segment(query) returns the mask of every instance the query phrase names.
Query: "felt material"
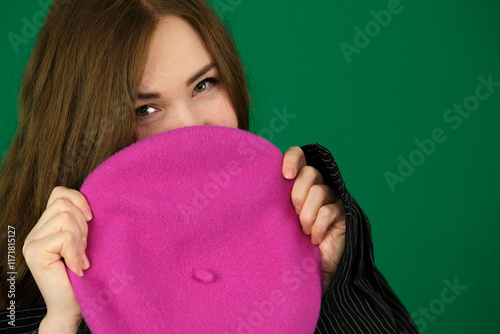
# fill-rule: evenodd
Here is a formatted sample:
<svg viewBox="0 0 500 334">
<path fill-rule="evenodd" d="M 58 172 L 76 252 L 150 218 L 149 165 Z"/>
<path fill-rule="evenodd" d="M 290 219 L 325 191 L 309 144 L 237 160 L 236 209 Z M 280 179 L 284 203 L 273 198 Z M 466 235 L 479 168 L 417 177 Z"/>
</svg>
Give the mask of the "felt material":
<svg viewBox="0 0 500 334">
<path fill-rule="evenodd" d="M 81 278 L 67 270 L 83 315 L 93 334 L 108 333 L 313 333 L 319 316 L 321 301 L 321 263 L 318 247 L 311 244 L 310 237 L 303 234 L 290 198 L 293 183 L 282 176 L 282 153 L 271 143 L 246 131 L 216 126 L 196 126 L 173 130 L 142 140 L 115 154 L 98 167 L 86 180 L 81 189 L 90 204 L 94 217 L 89 223 L 87 254 L 92 265 Z"/>
</svg>

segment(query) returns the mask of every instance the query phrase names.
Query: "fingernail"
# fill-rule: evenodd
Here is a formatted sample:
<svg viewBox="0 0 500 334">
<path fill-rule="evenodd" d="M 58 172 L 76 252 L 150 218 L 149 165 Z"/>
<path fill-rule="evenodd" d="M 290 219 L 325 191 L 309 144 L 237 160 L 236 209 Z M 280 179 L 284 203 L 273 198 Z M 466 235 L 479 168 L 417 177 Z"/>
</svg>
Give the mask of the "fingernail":
<svg viewBox="0 0 500 334">
<path fill-rule="evenodd" d="M 87 256 L 85 255 L 87 254 L 83 254 L 81 258 L 81 269 L 85 269 L 85 270 L 89 268 L 90 266 L 90 264 Z"/>
<path fill-rule="evenodd" d="M 295 169 L 292 167 L 287 166 L 286 168 L 285 166 L 284 174 L 285 178 L 290 179 L 292 179 L 294 177 Z"/>
<path fill-rule="evenodd" d="M 87 247 L 87 237 L 83 237 L 82 239 L 82 243 L 85 250 Z"/>
<path fill-rule="evenodd" d="M 83 271 L 81 267 L 78 267 L 77 271 L 77 275 L 80 277 L 83 277 Z"/>
<path fill-rule="evenodd" d="M 90 208 L 85 208 L 83 211 L 85 217 L 87 221 L 93 220 L 92 219 L 93 217 Z"/>
<path fill-rule="evenodd" d="M 310 235 L 310 231 L 309 228 L 305 227 L 303 227 L 303 233 L 307 235 Z"/>
<path fill-rule="evenodd" d="M 301 215 L 300 214 L 302 207 L 300 206 L 296 206 L 295 208 L 297 215 Z"/>
</svg>

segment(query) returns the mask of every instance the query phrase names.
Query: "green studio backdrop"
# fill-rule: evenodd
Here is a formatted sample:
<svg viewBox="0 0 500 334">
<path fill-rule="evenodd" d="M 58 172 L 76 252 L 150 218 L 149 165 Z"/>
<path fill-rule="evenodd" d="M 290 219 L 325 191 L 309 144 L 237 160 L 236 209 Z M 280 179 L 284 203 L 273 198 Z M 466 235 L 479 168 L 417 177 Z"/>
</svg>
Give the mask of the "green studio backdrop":
<svg viewBox="0 0 500 334">
<path fill-rule="evenodd" d="M 497 279 L 500 273 L 497 257 L 500 253 L 499 238 L 499 176 L 500 48 L 500 2 L 492 0 L 458 2 L 447 0 L 437 2 L 429 0 L 319 1 L 212 0 L 212 4 L 231 28 L 246 67 L 255 107 L 251 130 L 272 141 L 284 151 L 291 146 L 317 142 L 329 149 L 337 160 L 350 191 L 364 209 L 372 223 L 376 264 L 401 298 L 423 333 L 496 333 L 498 329 L 497 313 L 500 295 Z M 16 94 L 18 81 L 36 36 L 50 1 L 2 1 L 0 19 L 1 76 L 0 149 L 6 151 L 16 126 Z"/>
</svg>

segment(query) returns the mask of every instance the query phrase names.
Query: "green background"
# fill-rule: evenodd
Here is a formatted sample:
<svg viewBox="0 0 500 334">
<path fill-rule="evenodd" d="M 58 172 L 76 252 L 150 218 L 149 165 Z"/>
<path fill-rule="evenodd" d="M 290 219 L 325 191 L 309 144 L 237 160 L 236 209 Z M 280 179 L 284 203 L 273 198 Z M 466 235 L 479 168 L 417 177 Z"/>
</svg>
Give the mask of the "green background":
<svg viewBox="0 0 500 334">
<path fill-rule="evenodd" d="M 499 160 L 500 86 L 455 129 L 442 118 L 446 110 L 474 95 L 479 75 L 500 83 L 500 1 L 433 1 L 401 0 L 398 14 L 392 14 L 390 22 L 377 31 L 372 12 L 387 9 L 392 1 L 316 1 L 212 0 L 232 30 L 247 70 L 255 107 L 252 129 L 272 141 L 284 151 L 291 146 L 317 142 L 329 149 L 339 164 L 348 188 L 364 209 L 372 223 L 376 263 L 419 325 L 422 333 L 497 333 L 499 324 L 498 317 L 500 290 L 497 281 L 500 272 L 497 257 L 500 253 L 499 241 L 498 206 L 500 179 L 497 175 Z M 16 125 L 16 93 L 18 80 L 29 55 L 34 38 L 14 49 L 7 37 L 9 33 L 22 34 L 23 17 L 30 21 L 45 10 L 37 1 L 2 1 L 0 19 L 0 86 L 0 150 L 5 152 Z M 446 137 L 405 180 L 390 187 L 384 175 L 387 171 L 398 174 L 399 155 L 407 159 L 419 149 L 414 140 L 424 141 L 437 128 L 442 129 Z M 356 27 L 364 31 L 367 25 L 372 29 L 369 43 L 352 55 L 349 63 L 340 48 L 342 42 L 355 46 Z M 295 116 L 283 126 L 276 127 L 276 110 Z M 456 280 L 463 288 L 450 303 L 453 293 L 444 289 Z M 428 308 L 427 317 L 419 313 Z"/>
</svg>

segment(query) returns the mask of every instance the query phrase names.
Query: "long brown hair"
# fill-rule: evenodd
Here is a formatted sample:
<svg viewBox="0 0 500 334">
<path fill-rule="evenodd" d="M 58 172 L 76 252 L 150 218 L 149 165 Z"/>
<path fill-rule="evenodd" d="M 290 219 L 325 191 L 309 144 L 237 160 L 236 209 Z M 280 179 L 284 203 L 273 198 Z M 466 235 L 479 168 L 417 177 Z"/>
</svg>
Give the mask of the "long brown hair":
<svg viewBox="0 0 500 334">
<path fill-rule="evenodd" d="M 62 5 L 54 2 L 41 30 L 22 79 L 20 95 L 18 128 L 0 169 L 0 249 L 2 261 L 0 276 L 1 285 L 0 309 L 7 308 L 7 271 L 7 242 L 8 225 L 16 229 L 16 307 L 44 304 L 43 299 L 22 256 L 22 246 L 25 239 L 43 212 L 52 189 L 59 185 L 78 190 L 85 179 L 97 166 L 114 153 L 136 141 L 134 105 L 147 58 L 151 38 L 160 20 L 167 15 L 183 17 L 197 30 L 205 42 L 236 111 L 239 128 L 248 130 L 248 117 L 250 100 L 243 67 L 231 35 L 207 3 L 203 0 L 73 0 Z"/>
</svg>

